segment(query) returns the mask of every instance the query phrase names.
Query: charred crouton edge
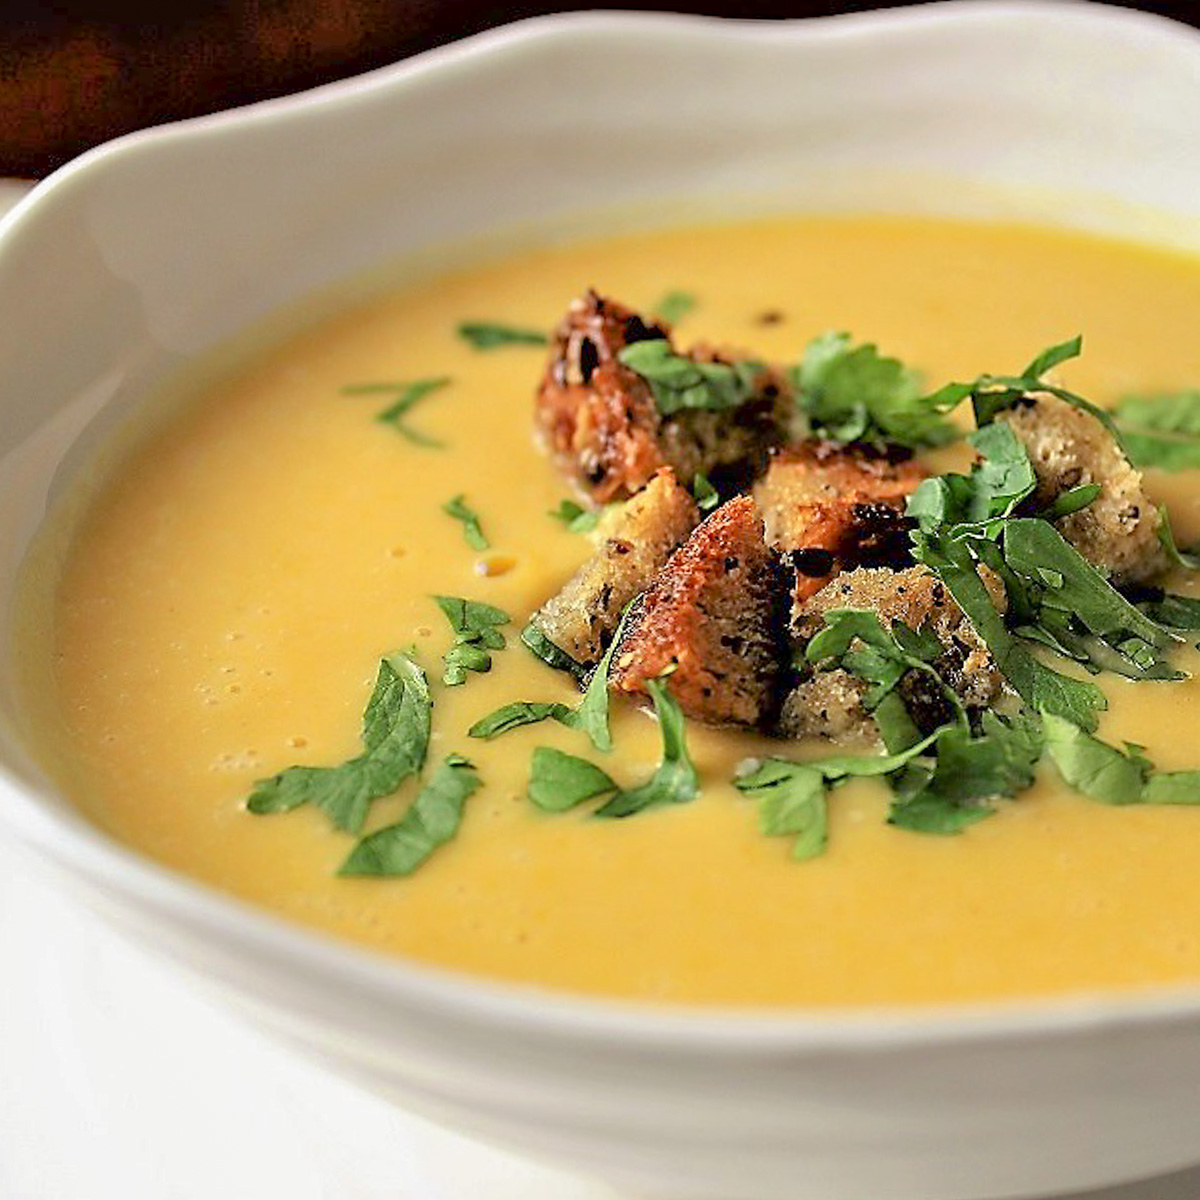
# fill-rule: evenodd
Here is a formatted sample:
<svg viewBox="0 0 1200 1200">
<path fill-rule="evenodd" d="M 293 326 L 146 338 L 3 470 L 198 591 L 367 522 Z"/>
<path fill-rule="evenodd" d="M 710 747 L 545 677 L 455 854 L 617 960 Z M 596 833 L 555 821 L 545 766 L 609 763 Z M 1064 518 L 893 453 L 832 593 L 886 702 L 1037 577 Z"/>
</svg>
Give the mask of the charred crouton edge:
<svg viewBox="0 0 1200 1200">
<path fill-rule="evenodd" d="M 1027 450 L 1038 481 L 1034 499 L 1039 509 L 1047 506 L 1063 492 L 1080 484 L 1099 484 L 1101 491 L 1091 504 L 1057 522 L 1061 533 L 1083 556 L 1119 586 L 1145 582 L 1164 572 L 1168 563 L 1158 535 L 1159 512 L 1144 490 L 1142 473 L 1132 465 L 1111 433 L 1093 415 L 1049 393 L 1030 393 L 1020 404 L 997 415 L 996 419 L 1007 423 Z"/>
<path fill-rule="evenodd" d="M 604 514 L 596 530 L 597 549 L 556 596 L 547 601 L 531 620 L 543 635 L 580 665 L 592 666 L 598 661 L 626 606 L 641 592 L 698 523 L 699 513 L 691 494 L 679 484 L 670 468 L 661 468 L 643 489 L 628 501 Z"/>
<path fill-rule="evenodd" d="M 781 636 L 780 587 L 774 556 L 764 541 L 762 520 L 752 497 L 744 495 L 726 503 L 708 517 L 670 559 L 632 609 L 610 667 L 610 687 L 626 695 L 645 696 L 646 682 L 668 673 L 665 682 L 687 716 L 708 723 L 759 726 L 773 721 L 778 702 L 777 683 L 786 649 Z"/>
<path fill-rule="evenodd" d="M 754 394 L 739 407 L 717 411 L 690 408 L 665 417 L 658 410 L 652 389 L 645 379 L 618 359 L 621 351 L 633 343 L 669 339 L 668 325 L 646 319 L 629 308 L 591 292 L 573 303 L 555 332 L 552 354 L 536 398 L 535 422 L 562 468 L 600 503 L 635 495 L 663 465 L 671 467 L 679 479 L 689 483 L 697 473 L 705 473 L 725 492 L 747 485 L 765 464 L 767 449 L 783 440 L 792 405 L 783 375 L 765 367 L 755 382 Z M 735 357 L 701 347 L 689 355 L 696 362 L 733 362 Z"/>
<path fill-rule="evenodd" d="M 902 448 L 811 440 L 774 451 L 766 474 L 755 487 L 754 494 L 763 515 L 768 542 L 781 552 L 793 573 L 792 588 L 793 602 L 800 603 L 819 592 L 838 572 L 860 566 L 902 568 L 912 563 L 908 533 L 913 524 L 905 515 L 906 500 L 928 473 Z"/>
<path fill-rule="evenodd" d="M 1004 691 L 1004 679 L 986 646 L 938 576 L 924 567 L 916 566 L 900 571 L 867 567 L 845 572 L 793 611 L 792 634 L 801 650 L 823 627 L 825 612 L 840 608 L 870 609 L 887 625 L 899 621 L 915 631 L 927 625 L 946 650 L 932 665 L 940 677 L 958 694 L 967 708 L 977 710 L 992 705 Z M 785 698 L 780 721 L 781 732 L 788 737 L 817 736 L 833 740 L 876 741 L 875 723 L 861 703 L 867 685 L 844 669 L 809 670 Z M 942 710 L 943 700 L 921 694 L 922 680 L 913 675 L 901 681 L 900 689 L 912 718 L 922 732 L 930 732 L 950 716 Z M 985 569 L 980 574 L 998 608 L 1004 605 L 1004 591 L 1000 580 Z"/>
</svg>

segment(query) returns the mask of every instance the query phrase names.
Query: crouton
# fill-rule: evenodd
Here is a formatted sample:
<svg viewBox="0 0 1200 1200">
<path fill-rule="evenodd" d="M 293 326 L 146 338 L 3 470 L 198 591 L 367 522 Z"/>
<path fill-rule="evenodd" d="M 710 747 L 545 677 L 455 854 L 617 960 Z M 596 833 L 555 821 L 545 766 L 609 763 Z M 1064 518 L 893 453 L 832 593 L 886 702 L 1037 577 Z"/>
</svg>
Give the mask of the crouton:
<svg viewBox="0 0 1200 1200">
<path fill-rule="evenodd" d="M 619 359 L 620 352 L 631 343 L 670 339 L 667 325 L 647 320 L 625 307 L 591 292 L 573 304 L 556 331 L 553 351 L 536 400 L 535 423 L 563 468 L 599 503 L 634 495 L 661 466 L 672 466 L 678 478 L 689 483 L 698 472 L 706 474 L 726 493 L 748 483 L 764 466 L 768 447 L 781 441 L 792 407 L 783 375 L 764 367 L 755 381 L 753 395 L 737 408 L 714 411 L 688 408 L 668 415 L 660 414 L 649 382 Z M 699 348 L 690 355 L 697 362 L 732 362 L 734 357 Z"/>
<path fill-rule="evenodd" d="M 792 634 L 802 647 L 824 626 L 824 613 L 837 608 L 868 609 L 878 614 L 885 628 L 898 621 L 915 630 L 927 626 L 947 649 L 932 666 L 969 709 L 980 709 L 993 704 L 1003 691 L 1004 679 L 986 645 L 936 574 L 920 565 L 902 571 L 862 568 L 845 572 L 793 611 Z M 808 673 L 784 700 L 780 724 L 787 737 L 818 736 L 836 740 L 874 740 L 874 722 L 861 704 L 866 685 L 841 668 Z M 900 690 L 917 725 L 927 733 L 948 718 L 943 699 L 922 688 L 920 679 L 905 677 Z M 998 607 L 1003 604 L 1003 586 L 993 573 L 984 568 L 980 574 Z"/>
<path fill-rule="evenodd" d="M 618 693 L 644 695 L 646 682 L 670 670 L 666 684 L 687 716 L 708 723 L 756 726 L 775 717 L 779 664 L 785 653 L 778 603 L 780 595 L 773 558 L 763 538 L 762 522 L 752 498 L 744 495 L 726 503 L 707 518 L 666 564 L 633 608 L 610 667 L 610 684 Z"/>
<path fill-rule="evenodd" d="M 1058 528 L 1066 540 L 1117 585 L 1148 582 L 1166 569 L 1167 559 L 1158 538 L 1159 512 L 1144 490 L 1142 473 L 1133 467 L 1110 432 L 1092 414 L 1048 393 L 1033 393 L 1020 404 L 996 416 L 1008 424 L 1027 449 L 1038 481 L 1035 499 L 1042 508 L 1072 486 L 1096 482 L 1102 489 L 1092 504 L 1058 521 Z"/>
<path fill-rule="evenodd" d="M 792 597 L 798 603 L 818 593 L 839 571 L 859 566 L 903 568 L 911 563 L 908 533 L 912 523 L 904 516 L 906 498 L 927 474 L 904 450 L 879 451 L 865 445 L 843 446 L 829 442 L 812 440 L 774 452 L 766 474 L 753 491 L 764 517 L 767 541 L 782 552 L 794 571 Z"/>
<path fill-rule="evenodd" d="M 679 484 L 669 468 L 660 469 L 642 491 L 621 505 L 606 512 L 595 530 L 596 551 L 563 588 L 532 617 L 534 624 L 553 643 L 581 665 L 595 665 L 627 605 L 646 585 L 698 523 L 699 513 L 689 492 Z"/>
</svg>

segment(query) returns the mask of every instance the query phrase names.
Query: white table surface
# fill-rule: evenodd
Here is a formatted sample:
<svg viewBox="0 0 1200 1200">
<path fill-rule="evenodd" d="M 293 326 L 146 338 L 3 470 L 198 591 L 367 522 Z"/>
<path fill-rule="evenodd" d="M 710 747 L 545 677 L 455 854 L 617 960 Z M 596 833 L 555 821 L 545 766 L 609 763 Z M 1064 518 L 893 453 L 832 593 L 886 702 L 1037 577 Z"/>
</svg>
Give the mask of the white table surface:
<svg viewBox="0 0 1200 1200">
<path fill-rule="evenodd" d="M 52 891 L 13 849 L 0 843 L 0 1140 L 0 1200 L 632 1200 L 600 1185 L 527 1163 L 428 1124 L 342 1083 L 250 1030 L 194 992 L 163 965 L 124 943 L 91 916 Z M 1199 1167 L 1155 1180 L 1074 1195 L 1060 1200 L 1200 1200 Z M 0 214 L 22 194 L 23 187 L 0 181 Z"/>
</svg>

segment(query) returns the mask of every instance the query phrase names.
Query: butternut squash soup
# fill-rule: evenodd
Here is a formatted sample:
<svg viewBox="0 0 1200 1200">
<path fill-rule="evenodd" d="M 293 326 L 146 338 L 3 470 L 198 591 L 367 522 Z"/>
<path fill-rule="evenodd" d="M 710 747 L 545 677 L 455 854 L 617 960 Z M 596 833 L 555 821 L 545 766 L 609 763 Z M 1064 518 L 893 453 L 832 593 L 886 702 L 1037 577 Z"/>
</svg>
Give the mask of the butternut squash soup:
<svg viewBox="0 0 1200 1200">
<path fill-rule="evenodd" d="M 346 313 L 228 371 L 124 455 L 73 526 L 50 617 L 55 718 L 47 723 L 47 753 L 79 805 L 112 835 L 170 866 L 292 919 L 384 951 L 493 978 L 646 1001 L 797 1006 L 909 1004 L 1200 981 L 1200 701 L 1190 546 L 1200 531 L 1200 263 L 1180 255 L 1055 230 L 977 222 L 865 217 L 781 220 L 638 235 L 538 251 L 424 283 Z"/>
</svg>

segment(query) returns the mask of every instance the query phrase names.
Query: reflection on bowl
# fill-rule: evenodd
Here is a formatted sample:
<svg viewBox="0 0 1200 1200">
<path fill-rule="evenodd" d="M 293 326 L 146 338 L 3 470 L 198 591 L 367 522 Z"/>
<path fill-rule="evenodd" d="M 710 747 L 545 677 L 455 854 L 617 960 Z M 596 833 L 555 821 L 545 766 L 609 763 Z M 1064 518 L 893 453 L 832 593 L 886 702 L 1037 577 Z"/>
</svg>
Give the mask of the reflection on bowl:
<svg viewBox="0 0 1200 1200">
<path fill-rule="evenodd" d="M 1154 19 L 1088 5 L 970 3 L 780 27 L 652 17 L 574 16 L 519 25 L 358 81 L 231 115 L 139 136 L 90 154 L 46 183 L 6 222 L 0 242 L 1 485 L 0 566 L 6 596 L 39 517 L 96 437 L 163 378 L 274 309 L 378 266 L 506 230 L 571 231 L 594 221 L 599 163 L 606 208 L 655 224 L 723 209 L 954 209 L 1043 216 L 1200 247 L 1193 140 L 1200 123 L 1200 38 Z M 91 907 L 230 999 L 269 1031 L 404 1104 L 481 1136 L 640 1188 L 681 1196 L 807 1200 L 959 1200 L 1088 1186 L 1182 1165 L 1195 1156 L 1194 1080 L 1200 1067 L 1200 993 L 860 1015 L 666 1011 L 532 993 L 370 956 L 258 914 L 137 858 L 88 825 L 47 784 L 26 747 L 31 704 L 18 701 L 13 650 L 4 639 L 0 736 L 5 766 L 0 821 Z M 1062 194 L 1085 195 L 1063 218 Z M 930 179 L 960 181 L 931 197 Z"/>
</svg>

